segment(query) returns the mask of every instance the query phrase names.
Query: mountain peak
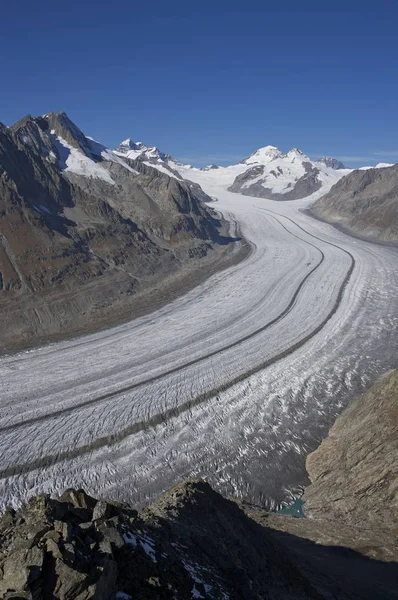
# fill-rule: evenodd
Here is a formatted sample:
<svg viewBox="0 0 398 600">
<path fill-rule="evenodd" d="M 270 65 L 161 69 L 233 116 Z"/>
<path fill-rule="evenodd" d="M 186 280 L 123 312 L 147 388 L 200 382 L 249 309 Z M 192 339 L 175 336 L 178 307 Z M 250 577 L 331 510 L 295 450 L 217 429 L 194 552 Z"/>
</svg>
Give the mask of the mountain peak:
<svg viewBox="0 0 398 600">
<path fill-rule="evenodd" d="M 266 155 L 272 156 L 281 154 L 280 150 L 275 146 L 271 145 L 267 145 L 263 147 L 260 147 L 256 152 L 256 153 L 260 153 Z"/>
<path fill-rule="evenodd" d="M 242 161 L 242 163 L 250 164 L 260 162 L 269 162 L 283 155 L 276 146 L 268 145 L 258 149 L 254 152 L 247 158 Z"/>
<path fill-rule="evenodd" d="M 340 169 L 344 169 L 346 168 L 344 164 L 340 161 L 332 157 L 328 156 L 323 156 L 318 159 L 317 158 L 317 162 L 320 162 L 326 165 L 326 166 L 336 170 Z"/>
<path fill-rule="evenodd" d="M 56 112 L 50 112 L 42 117 L 48 124 L 49 129 L 57 136 L 65 140 L 70 145 L 86 154 L 91 154 L 91 150 L 88 146 L 86 137 L 83 133 L 68 116 L 65 111 Z"/>
<path fill-rule="evenodd" d="M 16 132 L 17 131 L 22 128 L 26 126 L 26 124 L 34 120 L 34 119 L 31 114 L 27 114 L 12 125 L 11 129 Z"/>
<path fill-rule="evenodd" d="M 141 141 L 135 142 L 130 138 L 125 139 L 127 140 L 122 141 L 118 148 L 122 149 L 131 150 L 139 150 L 143 151 L 147 149 L 147 146 L 142 142 Z"/>
<path fill-rule="evenodd" d="M 279 149 L 275 146 L 271 145 L 267 145 L 265 146 L 260 148 L 259 150 L 261 150 L 273 153 L 275 151 L 279 152 Z"/>
<path fill-rule="evenodd" d="M 285 155 L 289 158 L 291 158 L 293 159 L 297 157 L 297 158 L 304 159 L 308 158 L 301 150 L 295 147 L 288 151 L 289 152 Z"/>
<path fill-rule="evenodd" d="M 128 138 L 122 142 L 115 148 L 114 152 L 119 155 L 127 158 L 134 159 L 154 161 L 161 161 L 166 162 L 172 158 L 171 156 L 162 152 L 155 146 L 150 147 L 142 142 L 135 142 L 130 138 Z"/>
</svg>

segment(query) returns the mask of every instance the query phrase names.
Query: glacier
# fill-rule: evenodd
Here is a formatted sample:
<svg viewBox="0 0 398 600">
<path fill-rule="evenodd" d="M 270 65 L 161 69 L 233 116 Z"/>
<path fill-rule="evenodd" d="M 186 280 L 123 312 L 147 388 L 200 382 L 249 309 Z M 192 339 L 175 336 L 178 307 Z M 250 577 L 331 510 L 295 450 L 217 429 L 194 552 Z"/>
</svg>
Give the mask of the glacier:
<svg viewBox="0 0 398 600">
<path fill-rule="evenodd" d="M 396 301 L 398 284 L 398 249 L 356 240 L 307 215 L 305 209 L 320 196 L 320 191 L 303 200 L 277 202 L 228 192 L 231 174 L 220 170 L 178 169 L 181 174 L 201 186 L 216 202 L 212 205 L 230 220 L 233 233 L 240 233 L 251 247 L 246 260 L 216 274 L 190 292 L 154 312 L 107 330 L 0 358 L 0 502 L 2 508 L 10 504 L 16 506 L 38 492 L 58 493 L 69 487 L 83 487 L 93 495 L 142 504 L 176 482 L 189 477 L 204 477 L 220 491 L 272 509 L 291 499 L 306 483 L 305 456 L 317 446 L 347 402 L 371 383 L 379 373 L 396 364 L 398 309 Z"/>
</svg>

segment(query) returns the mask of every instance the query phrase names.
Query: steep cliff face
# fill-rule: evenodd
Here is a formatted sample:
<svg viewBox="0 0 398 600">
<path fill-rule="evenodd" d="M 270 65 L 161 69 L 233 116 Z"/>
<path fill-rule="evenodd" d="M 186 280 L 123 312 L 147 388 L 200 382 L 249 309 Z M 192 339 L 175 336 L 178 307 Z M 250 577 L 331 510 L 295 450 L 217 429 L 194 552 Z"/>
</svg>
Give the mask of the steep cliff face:
<svg viewBox="0 0 398 600">
<path fill-rule="evenodd" d="M 5 317 L 0 335 L 0 347 L 5 348 L 56 334 L 61 334 L 104 324 L 130 308 L 156 285 L 168 278 L 178 278 L 182 268 L 194 269 L 217 258 L 227 246 L 226 227 L 200 200 L 209 198 L 186 182 L 175 180 L 153 169 L 122 159 L 82 133 L 63 112 L 36 118 L 27 116 L 11 128 L 0 125 L 0 307 Z"/>
<path fill-rule="evenodd" d="M 327 518 L 346 523 L 359 528 L 368 527 L 389 531 L 398 525 L 398 371 L 391 371 L 380 378 L 372 388 L 348 407 L 337 420 L 326 438 L 317 450 L 308 456 L 307 469 L 312 483 L 306 490 L 304 495 L 306 511 L 315 518 Z"/>
<path fill-rule="evenodd" d="M 318 200 L 311 208 L 311 212 L 316 216 L 339 226 L 356 235 L 377 241 L 398 243 L 398 164 L 385 168 L 378 168 L 354 171 L 336 183 L 327 194 Z"/>
<path fill-rule="evenodd" d="M 247 516 L 235 503 L 225 499 L 201 481 L 191 481 L 173 488 L 140 513 L 124 505 L 95 500 L 82 491 L 68 490 L 57 500 L 44 496 L 37 497 L 17 512 L 9 509 L 0 521 L 0 596 L 6 600 L 94 600 L 149 599 L 268 600 L 320 600 L 324 599 L 355 600 L 391 600 L 395 597 L 395 588 L 389 565 L 374 563 L 358 556 L 343 556 L 337 551 L 307 543 L 300 546 L 298 539 L 263 527 Z"/>
</svg>

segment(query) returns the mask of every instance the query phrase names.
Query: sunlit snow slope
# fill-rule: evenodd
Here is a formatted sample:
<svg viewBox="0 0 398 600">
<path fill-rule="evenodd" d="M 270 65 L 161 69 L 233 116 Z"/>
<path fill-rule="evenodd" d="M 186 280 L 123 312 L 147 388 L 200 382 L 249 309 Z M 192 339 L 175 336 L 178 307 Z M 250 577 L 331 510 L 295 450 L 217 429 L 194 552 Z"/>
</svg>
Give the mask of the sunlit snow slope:
<svg viewBox="0 0 398 600">
<path fill-rule="evenodd" d="M 178 480 L 202 475 L 219 489 L 272 507 L 305 483 L 304 456 L 315 447 L 345 403 L 381 372 L 396 362 L 398 309 L 396 301 L 398 285 L 397 250 L 355 240 L 300 211 L 317 197 L 283 203 L 227 192 L 232 180 L 224 169 L 204 171 L 190 169 L 189 178 L 200 183 L 207 193 L 218 200 L 217 208 L 239 228 L 251 246 L 251 254 L 245 261 L 215 275 L 183 297 L 149 315 L 110 330 L 0 359 L 1 396 L 0 495 L 2 504 L 17 503 L 39 491 L 55 492 L 70 486 L 82 486 L 93 493 L 140 503 Z"/>
</svg>

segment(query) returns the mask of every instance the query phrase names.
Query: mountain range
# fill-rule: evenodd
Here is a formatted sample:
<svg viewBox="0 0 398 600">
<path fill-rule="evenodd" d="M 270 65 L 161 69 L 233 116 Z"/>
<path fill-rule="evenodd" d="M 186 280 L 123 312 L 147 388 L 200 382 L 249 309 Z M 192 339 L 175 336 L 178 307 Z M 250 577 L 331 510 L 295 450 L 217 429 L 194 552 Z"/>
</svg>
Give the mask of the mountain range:
<svg viewBox="0 0 398 600">
<path fill-rule="evenodd" d="M 317 161 L 313 161 L 301 151 L 295 148 L 286 153 L 282 153 L 276 146 L 266 146 L 255 151 L 248 157 L 237 164 L 226 167 L 220 167 L 213 165 L 199 169 L 179 162 L 170 155 L 162 152 L 157 147 L 149 147 L 141 142 L 134 142 L 130 139 L 125 139 L 114 151 L 118 156 L 132 158 L 151 166 L 178 179 L 197 180 L 198 172 L 206 172 L 216 178 L 225 180 L 230 191 L 250 196 L 261 197 L 274 200 L 295 200 L 307 197 L 316 192 L 320 191 L 325 193 L 342 177 L 352 171 L 344 168 L 343 164 L 335 159 L 328 157 L 323 157 Z"/>
<path fill-rule="evenodd" d="M 280 201 L 304 200 L 306 207 L 315 200 L 314 215 L 344 227 L 350 232 L 385 241 L 397 241 L 397 168 L 386 165 L 353 171 L 334 158 L 324 157 L 314 161 L 296 148 L 284 153 L 274 146 L 261 147 L 239 163 L 225 167 L 212 165 L 202 168 L 182 164 L 167 153 L 128 138 L 112 151 L 82 132 L 63 111 L 36 117 L 28 115 L 11 127 L 0 124 L 0 305 L 6 315 L 0 336 L 0 346 L 6 348 L 100 327 L 149 309 L 196 284 L 224 265 L 244 255 L 244 242 L 236 244 L 227 222 L 211 208 L 212 198 L 202 189 L 211 190 L 214 183 L 231 193 Z"/>
<path fill-rule="evenodd" d="M 313 200 L 314 204 L 310 211 L 315 216 L 338 226 L 348 232 L 374 241 L 393 242 L 398 241 L 398 231 L 396 225 L 398 221 L 398 166 L 387 163 L 380 163 L 373 167 L 364 166 L 354 170 L 346 168 L 343 163 L 335 158 L 325 156 L 313 161 L 296 147 L 284 154 L 276 146 L 266 146 L 259 149 L 237 164 L 224 167 L 212 165 L 202 168 L 194 167 L 180 163 L 169 154 L 162 152 L 157 148 L 127 139 L 118 146 L 114 151 L 118 156 L 129 157 L 178 179 L 198 183 L 221 182 L 229 191 L 253 197 L 259 197 L 277 201 L 300 200 Z"/>
</svg>

